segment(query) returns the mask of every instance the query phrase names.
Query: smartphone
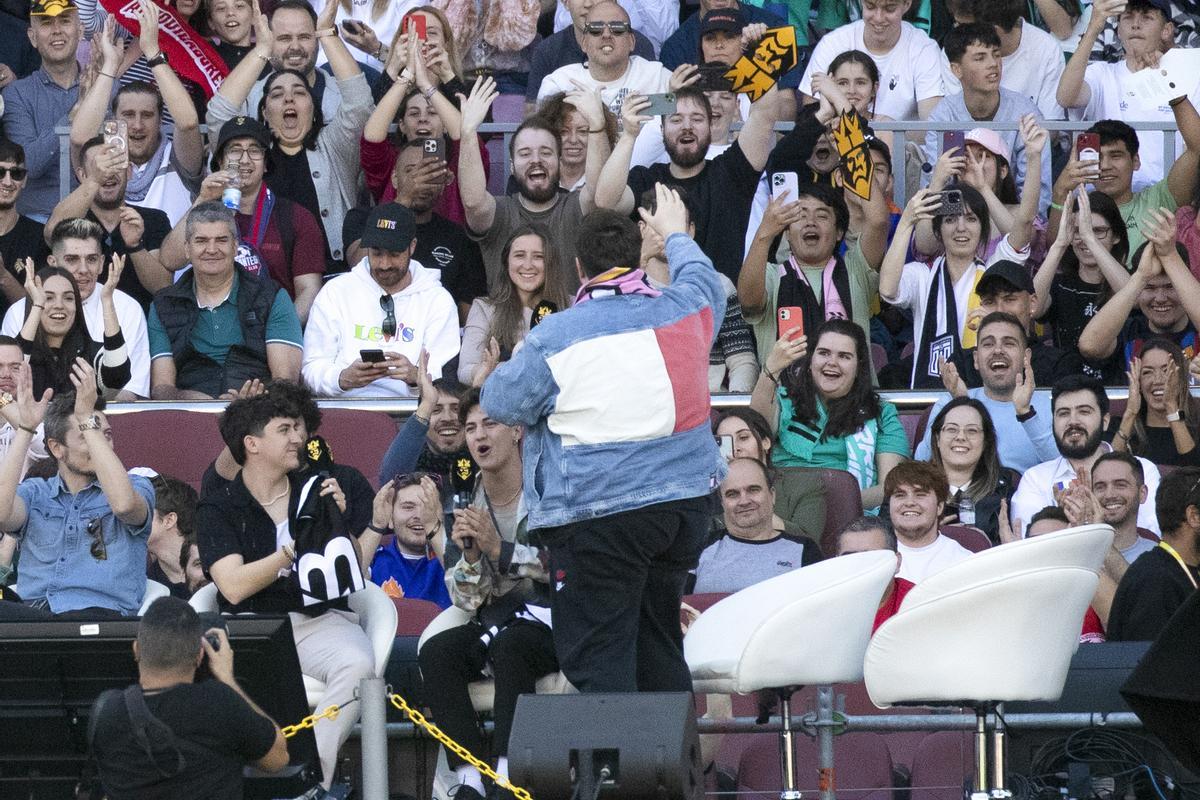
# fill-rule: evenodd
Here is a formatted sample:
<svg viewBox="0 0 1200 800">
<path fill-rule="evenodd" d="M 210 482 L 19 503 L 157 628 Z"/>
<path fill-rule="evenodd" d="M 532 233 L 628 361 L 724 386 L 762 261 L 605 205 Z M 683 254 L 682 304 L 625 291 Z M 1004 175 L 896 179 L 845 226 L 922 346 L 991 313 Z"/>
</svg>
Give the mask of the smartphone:
<svg viewBox="0 0 1200 800">
<path fill-rule="evenodd" d="M 434 157 L 442 161 L 446 161 L 445 143 L 443 138 L 440 137 L 436 138 L 425 138 L 420 140 L 423 152 L 425 157 Z"/>
<path fill-rule="evenodd" d="M 116 145 L 119 149 L 123 151 L 127 149 L 127 124 L 125 120 L 119 119 L 111 119 L 104 122 L 103 131 L 104 140 L 106 145 Z"/>
<path fill-rule="evenodd" d="M 386 360 L 384 353 L 381 349 L 363 349 L 359 351 L 361 360 L 367 363 L 384 363 Z"/>
<path fill-rule="evenodd" d="M 774 172 L 771 177 L 771 195 L 772 199 L 778 198 L 784 191 L 788 191 L 787 202 L 795 202 L 798 198 L 798 178 L 796 172 Z"/>
<path fill-rule="evenodd" d="M 1095 133 L 1084 132 L 1079 134 L 1077 138 L 1077 159 L 1080 161 L 1100 161 L 1100 149 L 1099 135 Z"/>
<path fill-rule="evenodd" d="M 801 307 L 787 306 L 778 308 L 777 317 L 777 334 L 779 339 L 792 340 L 804 334 L 803 311 Z"/>
<path fill-rule="evenodd" d="M 417 38 L 423 41 L 427 40 L 427 20 L 423 14 L 411 14 L 404 19 L 404 28 L 405 32 L 410 32 L 415 31 Z"/>
<path fill-rule="evenodd" d="M 461 492 L 456 492 L 453 496 L 453 507 L 457 510 L 466 509 L 470 507 L 472 498 L 471 493 L 466 490 Z M 466 550 L 473 549 L 474 546 L 473 537 L 463 537 L 462 542 L 462 549 Z"/>
<path fill-rule="evenodd" d="M 352 35 L 359 35 L 362 31 L 362 23 L 356 20 L 351 19 L 347 19 L 342 22 L 343 31 L 344 30 Z"/>
<path fill-rule="evenodd" d="M 963 149 L 965 145 L 965 131 L 947 131 L 943 132 L 943 142 L 942 153 L 948 152 L 955 148 L 959 148 L 957 155 L 961 156 L 964 155 Z"/>
<path fill-rule="evenodd" d="M 718 91 L 731 92 L 733 86 L 732 82 L 726 75 L 730 68 L 727 64 L 709 62 L 699 66 L 697 70 L 699 78 L 695 86 L 703 91 Z"/>
<path fill-rule="evenodd" d="M 717 439 L 721 455 L 727 461 L 733 458 L 734 452 L 734 440 L 732 435 L 721 435 L 716 437 Z"/>
<path fill-rule="evenodd" d="M 668 92 L 668 93 L 645 95 L 650 104 L 644 109 L 640 113 L 647 116 L 658 116 L 675 113 L 677 105 L 675 93 Z"/>
<path fill-rule="evenodd" d="M 940 193 L 941 205 L 937 213 L 940 216 L 957 216 L 964 213 L 964 205 L 962 191 L 956 189 L 952 190 L 947 190 Z"/>
</svg>

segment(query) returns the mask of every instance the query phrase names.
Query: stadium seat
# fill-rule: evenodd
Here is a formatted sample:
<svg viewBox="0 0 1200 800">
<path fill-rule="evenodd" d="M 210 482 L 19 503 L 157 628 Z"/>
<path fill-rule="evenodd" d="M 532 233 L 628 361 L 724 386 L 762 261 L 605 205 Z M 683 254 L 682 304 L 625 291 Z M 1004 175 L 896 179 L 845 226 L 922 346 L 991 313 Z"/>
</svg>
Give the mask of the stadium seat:
<svg viewBox="0 0 1200 800">
<path fill-rule="evenodd" d="M 873 551 L 820 562 L 750 586 L 713 605 L 693 623 L 684 640 L 684 654 L 693 677 L 694 691 L 712 693 L 743 693 L 767 689 L 777 692 L 784 726 L 780 746 L 785 754 L 794 748 L 791 724 L 791 698 L 795 687 L 858 680 L 878 603 L 895 570 L 894 554 L 887 551 Z M 784 791 L 795 791 L 796 775 L 785 761 L 781 768 Z M 822 727 L 820 736 L 833 736 L 830 728 Z"/>
<path fill-rule="evenodd" d="M 218 590 L 216 584 L 211 582 L 193 593 L 188 602 L 197 613 L 210 612 L 216 613 L 219 610 L 218 605 Z"/>
<path fill-rule="evenodd" d="M 863 509 L 860 488 L 856 479 L 847 471 L 821 468 L 820 472 L 823 485 L 826 514 L 821 540 L 821 547 L 826 557 L 836 555 L 836 536 L 847 524 L 863 514 Z"/>
<path fill-rule="evenodd" d="M 991 547 L 991 542 L 986 533 L 975 526 L 954 524 L 941 526 L 940 533 L 954 540 L 973 553 L 981 552 Z"/>
<path fill-rule="evenodd" d="M 1078 630 L 1098 583 L 1098 572 L 1114 535 L 1108 525 L 1087 525 L 985 550 L 924 580 L 910 591 L 899 611 L 877 630 L 865 652 L 864 677 L 872 701 L 881 708 L 897 705 L 972 706 L 976 715 L 977 793 L 1004 789 L 1003 724 L 995 732 L 996 752 L 990 754 L 986 718 L 1001 701 L 1059 699 L 1072 655 L 1078 645 Z M 994 765 L 990 787 L 985 785 L 988 765 Z"/>
<path fill-rule="evenodd" d="M 397 431 L 396 421 L 385 412 L 338 408 L 322 408 L 322 424 L 319 433 L 329 445 L 335 462 L 356 468 L 375 486 L 383 458 Z"/>
<path fill-rule="evenodd" d="M 193 411 L 153 409 L 127 413 L 112 413 L 108 417 L 113 430 L 113 447 L 125 468 L 149 467 L 162 474 L 178 478 L 199 490 L 204 472 L 222 450 L 223 444 L 219 434 L 216 414 Z"/>
<path fill-rule="evenodd" d="M 147 578 L 145 593 L 138 614 L 140 616 L 144 615 L 151 605 L 158 599 L 169 596 L 170 592 L 169 588 L 161 583 Z"/>
<path fill-rule="evenodd" d="M 349 608 L 359 616 L 359 622 L 368 636 L 375 657 L 375 676 L 383 677 L 394 638 L 397 625 L 397 610 L 390 597 L 377 585 L 367 582 L 364 589 L 349 595 Z M 314 708 L 325 688 L 325 683 L 304 674 L 303 680 L 310 707 Z"/>
<path fill-rule="evenodd" d="M 403 597 L 391 599 L 397 611 L 397 621 L 395 636 L 420 636 L 427 626 L 441 613 L 442 609 L 436 604 L 427 600 Z"/>
</svg>

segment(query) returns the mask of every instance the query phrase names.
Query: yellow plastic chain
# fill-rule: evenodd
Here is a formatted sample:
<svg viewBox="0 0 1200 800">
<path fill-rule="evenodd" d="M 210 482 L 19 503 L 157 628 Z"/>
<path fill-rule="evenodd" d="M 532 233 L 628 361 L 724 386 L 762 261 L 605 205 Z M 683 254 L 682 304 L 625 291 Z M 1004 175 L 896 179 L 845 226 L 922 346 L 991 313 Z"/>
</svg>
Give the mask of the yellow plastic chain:
<svg viewBox="0 0 1200 800">
<path fill-rule="evenodd" d="M 302 730 L 315 727 L 316 722 L 322 719 L 328 719 L 332 720 L 336 719 L 340 711 L 340 707 L 336 704 L 328 706 L 322 713 L 309 715 L 296 724 L 283 727 L 281 731 L 285 738 L 291 738 Z"/>
<path fill-rule="evenodd" d="M 506 779 L 500 777 L 488 764 L 472 755 L 468 750 L 456 742 L 432 723 L 427 720 L 422 713 L 410 707 L 401 695 L 389 692 L 389 699 L 393 706 L 405 714 L 416 725 L 422 728 L 431 736 L 459 757 L 476 768 L 483 774 L 502 787 L 508 789 L 520 800 L 533 800 L 531 794 L 526 790 L 512 784 Z"/>
</svg>

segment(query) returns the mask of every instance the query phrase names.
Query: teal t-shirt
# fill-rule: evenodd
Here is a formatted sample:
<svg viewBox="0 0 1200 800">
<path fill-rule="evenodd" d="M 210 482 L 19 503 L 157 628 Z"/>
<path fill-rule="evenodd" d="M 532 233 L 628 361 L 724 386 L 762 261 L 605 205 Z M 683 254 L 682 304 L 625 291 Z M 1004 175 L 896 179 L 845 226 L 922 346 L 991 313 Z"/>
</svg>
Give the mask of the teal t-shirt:
<svg viewBox="0 0 1200 800">
<path fill-rule="evenodd" d="M 215 307 L 201 309 L 191 337 L 192 344 L 198 352 L 220 363 L 224 362 L 230 347 L 244 343 L 237 305 L 239 278 L 236 274 L 229 296 Z M 266 327 L 266 342 L 291 344 L 297 347 L 303 347 L 303 335 L 299 319 L 291 300 L 284 289 L 279 289 L 274 299 Z M 169 338 L 158 315 L 156 306 L 152 305 L 148 316 L 147 331 L 148 343 L 152 359 L 173 355 Z"/>
<path fill-rule="evenodd" d="M 1146 217 L 1147 209 L 1163 207 L 1172 212 L 1178 209 L 1178 204 L 1169 187 L 1167 178 L 1165 178 L 1135 194 L 1131 200 L 1119 207 L 1119 211 L 1126 224 L 1129 246 L 1130 263 L 1127 268 L 1132 272 L 1138 267 L 1131 259 L 1137 250 L 1146 240 L 1137 222 Z"/>
<path fill-rule="evenodd" d="M 810 443 L 806 453 L 791 452 L 785 447 L 777 433 L 775 445 L 771 450 L 773 465 L 780 467 L 804 467 L 846 470 L 848 466 L 846 437 L 822 438 Z M 876 418 L 877 430 L 875 453 L 892 453 L 907 458 L 910 454 L 908 439 L 895 406 L 888 401 L 881 401 L 881 414 Z M 779 388 L 780 415 L 778 424 L 781 430 L 793 420 L 794 409 L 784 390 Z M 815 429 L 823 431 L 827 421 L 826 409 L 819 400 L 817 404 L 818 417 Z"/>
</svg>

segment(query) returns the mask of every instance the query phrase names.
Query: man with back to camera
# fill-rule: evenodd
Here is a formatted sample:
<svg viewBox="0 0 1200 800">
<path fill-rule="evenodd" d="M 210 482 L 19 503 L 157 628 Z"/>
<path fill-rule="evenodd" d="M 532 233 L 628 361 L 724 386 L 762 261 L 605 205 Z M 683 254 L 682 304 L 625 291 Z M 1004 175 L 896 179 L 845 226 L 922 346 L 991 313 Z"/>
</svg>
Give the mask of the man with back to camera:
<svg viewBox="0 0 1200 800">
<path fill-rule="evenodd" d="M 133 649 L 139 675 L 138 683 L 123 690 L 109 690 L 100 695 L 92 707 L 88 738 L 104 789 L 111 800 L 160 798 L 174 800 L 205 800 L 242 797 L 243 766 L 278 773 L 288 762 L 287 744 L 278 725 L 250 699 L 234 678 L 234 653 L 224 629 L 212 628 L 206 631 L 197 613 L 182 599 L 170 597 L 156 600 L 141 619 Z M 196 669 L 207 659 L 213 679 L 195 682 Z"/>
<path fill-rule="evenodd" d="M 710 523 L 710 494 L 727 472 L 709 427 L 708 356 L 726 298 L 710 261 L 687 235 L 687 214 L 678 193 L 659 184 L 656 212 L 639 211 L 643 220 L 665 240 L 672 281 L 662 291 L 652 289 L 636 265 L 641 248 L 638 227 L 624 214 L 599 210 L 585 217 L 579 233 L 577 267 L 583 285 L 574 307 L 550 316 L 534 328 L 510 361 L 500 365 L 483 386 L 482 403 L 487 416 L 506 424 L 526 426 L 525 488 L 530 527 L 539 531 L 549 546 L 555 585 L 552 603 L 555 645 L 561 669 L 579 691 L 689 691 L 692 679 L 683 657 L 678 615 L 688 571 L 695 567 Z"/>
</svg>

